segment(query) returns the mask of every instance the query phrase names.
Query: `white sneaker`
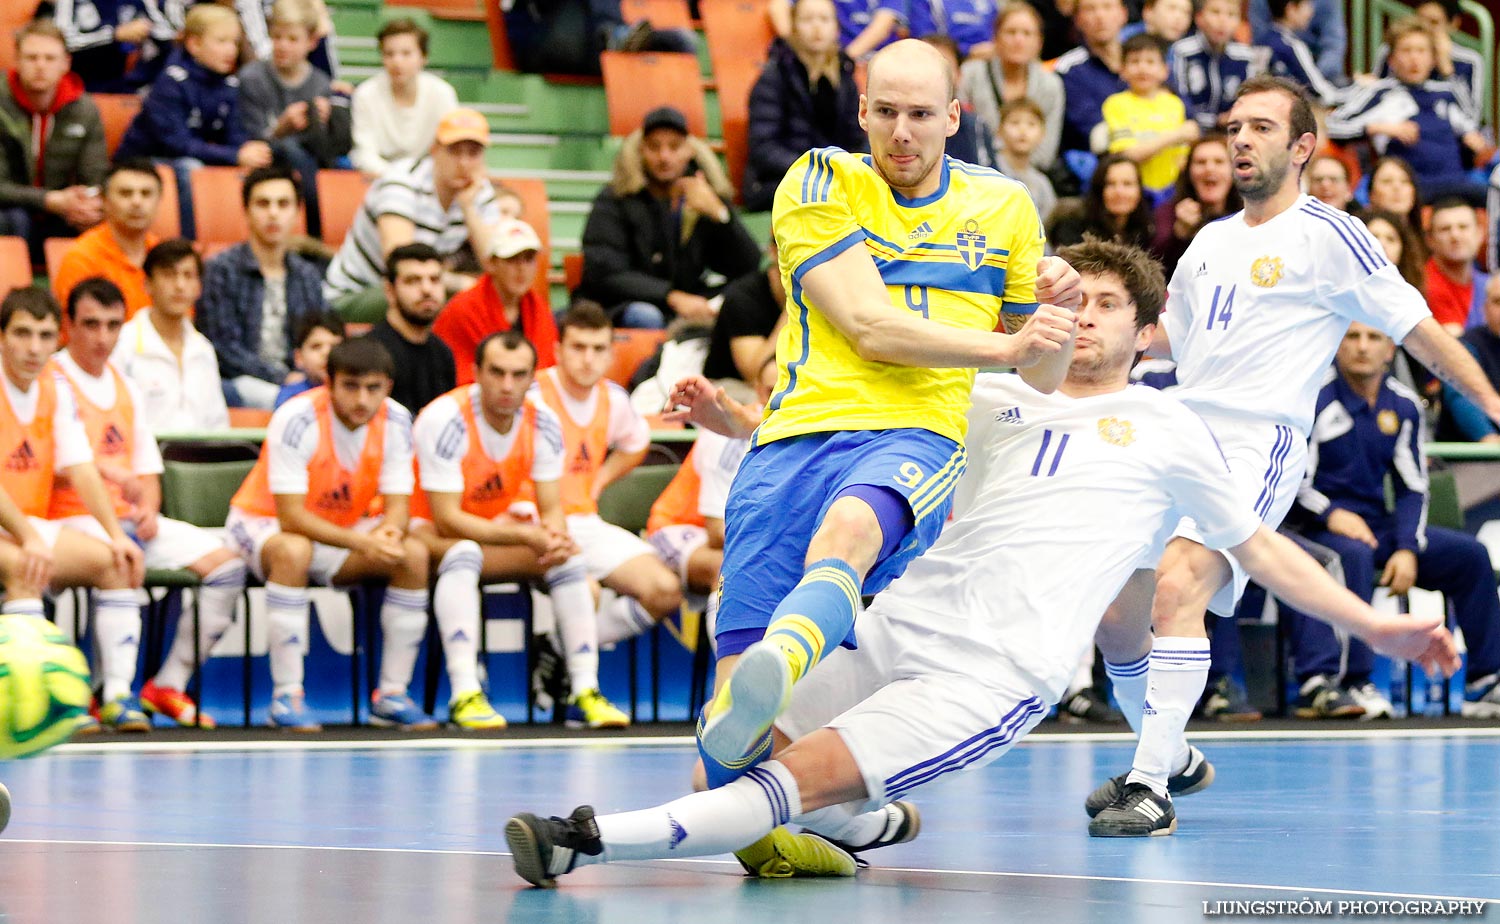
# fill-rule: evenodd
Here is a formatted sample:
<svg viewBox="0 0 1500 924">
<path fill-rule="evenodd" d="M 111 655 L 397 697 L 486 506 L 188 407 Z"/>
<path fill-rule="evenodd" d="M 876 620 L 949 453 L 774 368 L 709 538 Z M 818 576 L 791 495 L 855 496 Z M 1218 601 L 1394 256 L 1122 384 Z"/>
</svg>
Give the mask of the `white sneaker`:
<svg viewBox="0 0 1500 924">
<path fill-rule="evenodd" d="M 1461 715 L 1466 718 L 1472 718 L 1490 720 L 1500 719 L 1500 675 L 1493 674 L 1466 685 L 1465 700 L 1461 708 Z"/>
<path fill-rule="evenodd" d="M 1353 700 L 1366 710 L 1359 720 L 1364 721 L 1376 719 L 1392 719 L 1394 714 L 1394 707 L 1387 696 L 1372 682 L 1368 681 L 1360 685 L 1347 687 L 1346 691 Z"/>
</svg>

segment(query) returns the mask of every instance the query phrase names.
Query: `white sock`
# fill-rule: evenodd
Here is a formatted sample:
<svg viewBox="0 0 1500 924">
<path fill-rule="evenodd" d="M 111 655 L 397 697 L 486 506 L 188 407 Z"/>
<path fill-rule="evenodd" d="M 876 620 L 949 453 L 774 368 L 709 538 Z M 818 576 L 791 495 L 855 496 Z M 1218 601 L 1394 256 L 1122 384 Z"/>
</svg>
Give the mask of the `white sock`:
<svg viewBox="0 0 1500 924">
<path fill-rule="evenodd" d="M 132 589 L 95 590 L 95 628 L 96 644 L 99 652 L 103 679 L 103 701 L 107 703 L 130 694 L 137 667 L 141 628 L 140 608 L 136 592 Z"/>
<path fill-rule="evenodd" d="M 197 593 L 199 619 L 198 656 L 204 660 L 234 619 L 236 604 L 245 586 L 246 570 L 244 562 L 236 557 L 224 562 L 203 578 Z M 160 686 L 181 690 L 185 689 L 195 669 L 193 625 L 194 621 L 191 608 L 184 606 L 172 647 L 154 681 Z"/>
<path fill-rule="evenodd" d="M 480 610 L 479 581 L 482 569 L 482 552 L 477 544 L 469 540 L 463 540 L 453 545 L 443 557 L 438 567 L 433 599 L 438 629 L 442 642 L 453 700 L 481 689 L 478 677 L 478 651 Z"/>
<path fill-rule="evenodd" d="M 1105 668 L 1112 685 L 1114 696 L 1123 715 L 1134 733 L 1139 737 L 1141 730 L 1142 711 L 1146 696 L 1150 653 L 1135 661 L 1124 664 L 1116 664 L 1105 660 Z"/>
<path fill-rule="evenodd" d="M 265 586 L 268 624 L 268 649 L 273 686 L 273 697 L 290 693 L 299 694 L 303 693 L 304 661 L 304 648 L 309 627 L 308 588 L 267 582 Z"/>
<path fill-rule="evenodd" d="M 653 809 L 602 816 L 596 819 L 605 850 L 599 858 L 578 854 L 578 864 L 678 857 L 705 856 L 729 852 L 745 847 L 802 812 L 799 789 L 789 770 L 777 760 L 768 761 L 723 787 L 693 794 Z"/>
<path fill-rule="evenodd" d="M 598 688 L 598 625 L 586 572 L 581 556 L 575 556 L 549 570 L 545 578 L 551 599 L 574 695 Z"/>
<path fill-rule="evenodd" d="M 1076 667 L 1072 680 L 1064 695 L 1064 702 L 1073 695 L 1079 692 L 1090 689 L 1093 685 L 1093 676 L 1094 650 L 1091 646 Z"/>
<path fill-rule="evenodd" d="M 598 641 L 601 646 L 611 645 L 640 635 L 655 627 L 657 621 L 633 597 L 617 595 L 601 605 L 598 615 Z"/>
<path fill-rule="evenodd" d="M 1157 637 L 1154 642 L 1149 659 L 1148 686 L 1141 724 L 1141 732 L 1132 770 L 1126 782 L 1144 783 L 1165 798 L 1168 777 L 1178 768 L 1185 766 L 1189 755 L 1185 734 L 1186 724 L 1205 688 L 1210 663 L 1209 642 L 1207 638 Z"/>
<path fill-rule="evenodd" d="M 792 821 L 820 835 L 859 848 L 873 843 L 884 834 L 891 817 L 885 807 L 869 812 L 860 811 L 865 802 L 861 800 L 827 807 L 795 816 Z"/>
<path fill-rule="evenodd" d="M 38 598 L 19 598 L 13 599 L 7 598 L 2 606 L 0 604 L 0 613 L 7 615 L 25 615 L 46 618 L 42 600 Z"/>
<path fill-rule="evenodd" d="M 414 671 L 415 663 L 426 630 L 428 594 L 425 589 L 408 589 L 396 587 L 387 587 L 381 612 L 381 625 L 384 638 L 379 679 L 379 693 L 392 695 L 406 693 Z"/>
</svg>

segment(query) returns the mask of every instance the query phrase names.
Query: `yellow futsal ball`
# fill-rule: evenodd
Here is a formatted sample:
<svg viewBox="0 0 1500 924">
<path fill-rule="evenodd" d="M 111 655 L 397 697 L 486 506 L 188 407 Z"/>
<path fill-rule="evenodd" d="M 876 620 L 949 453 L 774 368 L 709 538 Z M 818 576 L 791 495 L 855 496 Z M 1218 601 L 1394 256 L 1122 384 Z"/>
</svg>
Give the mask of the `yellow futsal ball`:
<svg viewBox="0 0 1500 924">
<path fill-rule="evenodd" d="M 51 623 L 38 617 L 19 615 L 0 615 L 0 759 L 30 757 L 70 738 L 79 718 L 88 709 L 91 693 L 89 669 L 83 654 Z"/>
</svg>

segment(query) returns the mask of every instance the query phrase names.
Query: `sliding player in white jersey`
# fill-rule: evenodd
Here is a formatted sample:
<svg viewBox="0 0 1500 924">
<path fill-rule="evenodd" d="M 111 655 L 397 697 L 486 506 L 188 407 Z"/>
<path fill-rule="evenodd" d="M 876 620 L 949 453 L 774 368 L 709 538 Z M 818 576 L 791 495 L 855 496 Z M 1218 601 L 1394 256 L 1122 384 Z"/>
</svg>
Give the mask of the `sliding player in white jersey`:
<svg viewBox="0 0 1500 924">
<path fill-rule="evenodd" d="M 1245 202 L 1245 210 L 1203 227 L 1178 264 L 1168 289 L 1168 306 L 1150 352 L 1177 360 L 1177 398 L 1205 419 L 1228 460 L 1235 484 L 1265 524 L 1277 528 L 1293 501 L 1304 470 L 1308 434 L 1320 385 L 1350 321 L 1360 321 L 1404 343 L 1415 357 L 1500 422 L 1500 401 L 1467 351 L 1434 321 L 1420 293 L 1406 284 L 1362 222 L 1299 192 L 1300 173 L 1316 148 L 1316 125 L 1304 90 L 1282 78 L 1258 77 L 1242 84 L 1229 116 L 1233 179 Z M 1168 833 L 1173 816 L 1169 793 L 1197 792 L 1212 781 L 1213 769 L 1185 739 L 1186 722 L 1205 686 L 1210 660 L 1204 610 L 1230 617 L 1247 580 L 1237 558 L 1208 549 L 1190 519 L 1167 530 L 1151 556 L 1120 594 L 1097 638 L 1122 711 L 1140 736 L 1132 770 L 1101 785 L 1086 801 L 1094 836 L 1140 836 Z"/>
<path fill-rule="evenodd" d="M 518 874 L 535 885 L 551 885 L 557 876 L 587 863 L 710 855 L 734 850 L 793 820 L 853 852 L 911 839 L 919 825 L 914 807 L 894 800 L 944 775 L 984 766 L 1030 730 L 1061 697 L 1109 602 L 1179 509 L 1197 516 L 1207 544 L 1233 549 L 1256 579 L 1386 651 L 1452 671 L 1458 663 L 1453 641 L 1439 620 L 1380 615 L 1342 587 L 1290 541 L 1264 526 L 1231 485 L 1228 467 L 1204 421 L 1168 395 L 1128 383 L 1128 369 L 1150 339 L 1163 298 L 1162 272 L 1143 250 L 1096 241 L 1063 250 L 1061 257 L 1081 273 L 1084 302 L 1077 315 L 1076 350 L 1065 382 L 1056 394 L 1042 395 L 1014 375 L 979 375 L 968 420 L 969 468 L 956 489 L 954 522 L 860 617 L 858 649 L 837 649 L 796 687 L 790 708 L 777 720 L 777 755 L 733 782 L 652 809 L 598 817 L 585 805 L 565 819 L 520 814 L 505 828 Z"/>
</svg>

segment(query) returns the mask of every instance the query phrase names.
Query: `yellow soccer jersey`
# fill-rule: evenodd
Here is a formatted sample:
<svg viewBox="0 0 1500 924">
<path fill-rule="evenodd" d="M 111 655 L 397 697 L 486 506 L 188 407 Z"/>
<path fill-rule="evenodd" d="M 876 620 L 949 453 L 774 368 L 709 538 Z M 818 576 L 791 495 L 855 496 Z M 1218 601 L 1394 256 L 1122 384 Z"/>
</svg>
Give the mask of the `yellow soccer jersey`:
<svg viewBox="0 0 1500 924">
<path fill-rule="evenodd" d="M 874 169 L 868 156 L 827 147 L 808 152 L 794 164 L 777 190 L 772 217 L 789 316 L 777 342 L 778 382 L 755 440 L 760 443 L 816 432 L 922 428 L 962 443 L 974 370 L 917 368 L 861 359 L 848 341 L 807 298 L 800 283 L 804 273 L 856 245 L 864 245 L 874 260 L 895 306 L 945 325 L 988 332 L 997 328 L 1000 312 L 1031 313 L 1036 309 L 1036 275 L 1045 242 L 1037 211 L 1024 185 L 988 169 L 945 158 L 939 190 L 922 199 L 907 199 L 894 192 Z"/>
<path fill-rule="evenodd" d="M 1109 96 L 1103 104 L 1102 113 L 1109 132 L 1108 152 L 1112 153 L 1125 150 L 1141 142 L 1180 128 L 1186 121 L 1185 108 L 1181 99 L 1170 91 L 1161 90 L 1148 100 L 1126 90 Z M 1188 150 L 1187 145 L 1177 145 L 1162 150 L 1140 165 L 1142 183 L 1148 190 L 1159 191 L 1169 188 L 1176 182 Z"/>
</svg>

